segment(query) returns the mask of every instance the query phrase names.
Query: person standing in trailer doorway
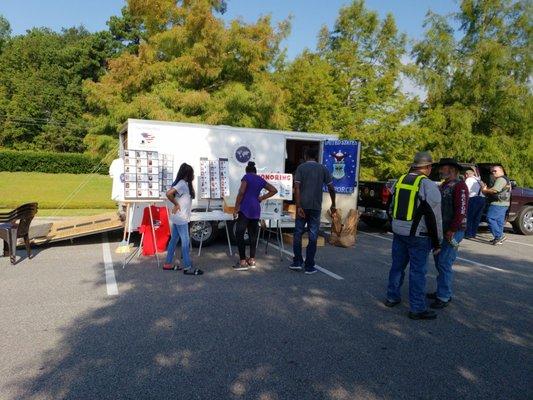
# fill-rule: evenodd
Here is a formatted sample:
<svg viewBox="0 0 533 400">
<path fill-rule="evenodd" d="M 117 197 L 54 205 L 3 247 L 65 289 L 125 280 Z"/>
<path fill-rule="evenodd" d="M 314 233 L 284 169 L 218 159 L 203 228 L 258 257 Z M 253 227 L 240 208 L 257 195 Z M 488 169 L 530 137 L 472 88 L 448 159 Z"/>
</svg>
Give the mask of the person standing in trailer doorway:
<svg viewBox="0 0 533 400">
<path fill-rule="evenodd" d="M 323 165 L 318 163 L 318 150 L 315 148 L 308 148 L 305 153 L 305 162 L 297 167 L 295 175 L 294 194 L 297 211 L 296 216 L 293 246 L 294 257 L 292 264 L 288 267 L 294 271 L 300 271 L 305 268 L 305 274 L 313 274 L 318 271 L 315 267 L 315 258 L 322 206 L 323 192 L 323 185 L 327 185 L 331 200 L 331 206 L 330 208 L 332 215 L 336 212 L 335 193 L 331 175 L 327 168 Z M 302 237 L 305 230 L 307 224 L 309 240 L 306 252 L 306 256 L 305 263 L 302 254 Z"/>
</svg>

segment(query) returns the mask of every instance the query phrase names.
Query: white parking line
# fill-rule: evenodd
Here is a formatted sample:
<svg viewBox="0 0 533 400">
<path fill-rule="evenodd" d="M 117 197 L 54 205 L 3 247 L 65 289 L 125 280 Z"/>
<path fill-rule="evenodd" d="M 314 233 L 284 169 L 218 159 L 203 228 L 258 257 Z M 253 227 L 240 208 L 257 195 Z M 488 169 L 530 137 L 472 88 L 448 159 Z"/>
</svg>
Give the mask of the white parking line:
<svg viewBox="0 0 533 400">
<path fill-rule="evenodd" d="M 457 259 L 474 265 L 492 270 L 505 273 L 512 273 L 512 271 L 505 270 L 475 261 L 460 257 L 456 257 Z M 383 237 L 385 236 L 364 232 L 359 232 L 359 233 L 379 238 L 390 241 L 392 241 L 392 239 L 388 237 Z"/>
<path fill-rule="evenodd" d="M 102 234 L 102 244 L 103 258 L 105 269 L 105 274 L 107 293 L 109 295 L 118 295 L 118 288 L 115 277 L 112 258 L 108 240 L 107 234 Z"/>
<path fill-rule="evenodd" d="M 533 245 L 532 244 L 528 244 L 524 243 L 511 240 L 506 240 L 506 242 L 517 244 L 523 245 L 524 246 L 533 247 Z"/>
<path fill-rule="evenodd" d="M 344 280 L 344 278 L 332 272 L 325 268 L 319 266 L 315 264 L 315 268 L 319 271 L 335 279 L 340 280 Z M 292 257 L 295 255 L 291 252 L 287 250 L 283 249 L 281 249 L 282 252 Z M 278 250 L 281 250 L 278 246 L 274 244 L 270 244 L 270 245 Z"/>
</svg>

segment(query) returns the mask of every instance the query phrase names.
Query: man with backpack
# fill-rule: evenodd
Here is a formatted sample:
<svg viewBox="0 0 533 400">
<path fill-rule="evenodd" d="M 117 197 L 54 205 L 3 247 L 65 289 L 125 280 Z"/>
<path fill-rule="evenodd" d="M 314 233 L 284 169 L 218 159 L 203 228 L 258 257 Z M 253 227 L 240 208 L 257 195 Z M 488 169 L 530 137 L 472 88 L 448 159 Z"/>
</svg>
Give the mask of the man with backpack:
<svg viewBox="0 0 533 400">
<path fill-rule="evenodd" d="M 494 245 L 501 245 L 506 239 L 503 229 L 505 224 L 506 214 L 510 204 L 511 187 L 509 179 L 506 177 L 502 167 L 497 165 L 491 167 L 490 171 L 493 178 L 493 183 L 490 188 L 484 185 L 482 191 L 487 197 L 490 204 L 486 216 L 489 228 L 494 237 L 494 239 L 490 242 Z"/>
</svg>

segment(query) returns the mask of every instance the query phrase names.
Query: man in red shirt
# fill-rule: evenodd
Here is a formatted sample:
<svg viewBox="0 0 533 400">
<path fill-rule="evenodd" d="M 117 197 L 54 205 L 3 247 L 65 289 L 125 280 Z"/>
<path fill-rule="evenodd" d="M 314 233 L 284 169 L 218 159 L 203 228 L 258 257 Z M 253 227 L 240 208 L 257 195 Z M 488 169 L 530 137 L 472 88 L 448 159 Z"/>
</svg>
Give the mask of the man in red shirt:
<svg viewBox="0 0 533 400">
<path fill-rule="evenodd" d="M 466 226 L 469 191 L 467 185 L 459 178 L 459 174 L 461 167 L 454 159 L 448 158 L 444 158 L 439 161 L 439 172 L 443 181 L 440 187 L 442 198 L 442 219 L 444 236 L 441 252 L 435 256 L 435 264 L 438 272 L 437 281 L 437 292 L 428 294 L 427 297 L 434 300 L 430 307 L 436 309 L 440 309 L 448 306 L 452 299 L 452 294 L 453 272 L 452 267 L 457 255 L 459 244 L 464 237 Z"/>
</svg>

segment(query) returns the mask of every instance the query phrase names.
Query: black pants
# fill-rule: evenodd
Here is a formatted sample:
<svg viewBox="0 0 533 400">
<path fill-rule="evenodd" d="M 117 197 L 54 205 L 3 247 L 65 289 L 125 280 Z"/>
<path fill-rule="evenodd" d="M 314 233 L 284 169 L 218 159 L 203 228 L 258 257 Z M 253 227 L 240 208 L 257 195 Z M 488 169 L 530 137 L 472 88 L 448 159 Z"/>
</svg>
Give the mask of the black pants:
<svg viewBox="0 0 533 400">
<path fill-rule="evenodd" d="M 256 248 L 257 239 L 259 226 L 258 225 L 258 219 L 249 219 L 240 211 L 238 218 L 236 222 L 236 239 L 240 257 L 241 261 L 246 259 L 245 246 L 246 248 L 244 237 L 245 231 L 248 230 L 248 234 L 250 239 L 250 258 L 255 258 Z"/>
</svg>

